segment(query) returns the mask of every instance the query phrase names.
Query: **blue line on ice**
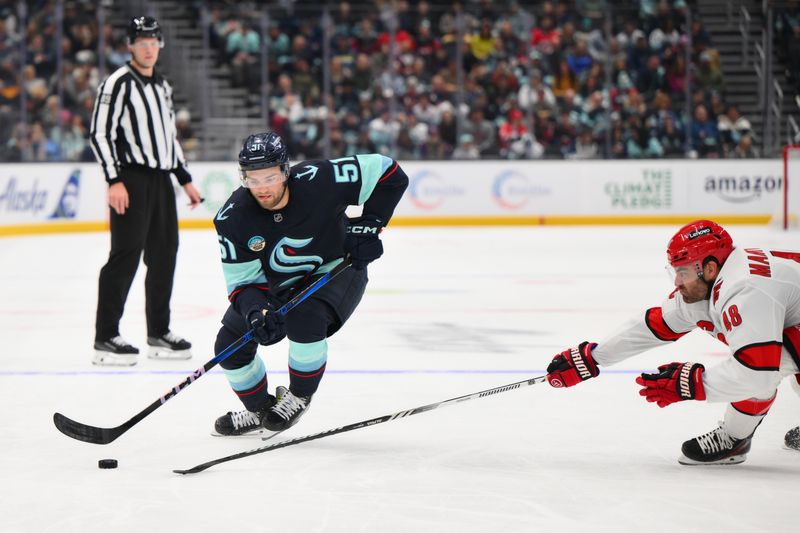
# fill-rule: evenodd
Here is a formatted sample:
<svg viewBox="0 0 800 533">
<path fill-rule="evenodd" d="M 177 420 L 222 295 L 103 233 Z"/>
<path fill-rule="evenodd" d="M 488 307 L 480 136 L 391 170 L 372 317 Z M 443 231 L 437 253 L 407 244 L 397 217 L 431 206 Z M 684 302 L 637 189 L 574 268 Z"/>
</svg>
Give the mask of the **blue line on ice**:
<svg viewBox="0 0 800 533">
<path fill-rule="evenodd" d="M 326 370 L 325 374 L 354 374 L 377 375 L 414 374 L 450 374 L 473 375 L 504 374 L 515 374 L 538 375 L 547 373 L 542 369 L 350 369 L 334 370 Z M 19 370 L 0 371 L 0 377 L 41 376 L 81 376 L 104 375 L 186 375 L 193 371 L 190 369 L 182 370 L 55 370 L 51 371 Z M 639 374 L 643 372 L 652 372 L 654 369 L 628 369 L 610 370 L 604 369 L 602 374 Z M 270 370 L 268 374 L 287 374 L 288 370 Z M 221 373 L 218 369 L 213 369 L 211 373 Z"/>
</svg>

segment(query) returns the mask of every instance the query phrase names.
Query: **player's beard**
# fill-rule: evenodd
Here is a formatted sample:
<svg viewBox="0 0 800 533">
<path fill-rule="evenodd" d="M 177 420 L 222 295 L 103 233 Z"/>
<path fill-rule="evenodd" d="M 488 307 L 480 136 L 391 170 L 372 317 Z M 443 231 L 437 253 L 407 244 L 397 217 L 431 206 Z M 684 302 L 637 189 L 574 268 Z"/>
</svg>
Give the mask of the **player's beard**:
<svg viewBox="0 0 800 533">
<path fill-rule="evenodd" d="M 283 201 L 285 197 L 288 193 L 288 183 L 284 182 L 283 186 L 281 187 L 279 191 L 274 193 L 267 199 L 262 199 L 257 196 L 259 195 L 253 194 L 256 200 L 262 208 L 269 210 L 276 210 Z"/>
<path fill-rule="evenodd" d="M 696 283 L 693 283 L 688 286 L 684 283 L 683 290 L 678 289 L 685 302 L 690 304 L 709 299 L 710 293 L 711 285 L 702 278 L 698 278 Z"/>
</svg>

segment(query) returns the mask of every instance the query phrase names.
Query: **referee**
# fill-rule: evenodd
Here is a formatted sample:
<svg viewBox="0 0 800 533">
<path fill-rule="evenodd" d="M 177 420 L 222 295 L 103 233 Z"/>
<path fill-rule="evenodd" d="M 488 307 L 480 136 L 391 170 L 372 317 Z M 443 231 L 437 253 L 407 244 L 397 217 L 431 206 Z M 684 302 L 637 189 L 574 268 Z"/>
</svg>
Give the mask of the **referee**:
<svg viewBox="0 0 800 533">
<path fill-rule="evenodd" d="M 170 303 L 178 245 L 178 228 L 175 196 L 170 175 L 175 174 L 194 209 L 202 200 L 187 170 L 182 150 L 177 140 L 171 86 L 154 69 L 164 40 L 158 23 L 153 17 L 136 17 L 131 20 L 127 29 L 128 46 L 133 59 L 109 76 L 99 88 L 92 119 L 90 136 L 92 148 L 102 168 L 109 186 L 107 196 L 110 209 L 111 248 L 108 260 L 100 273 L 93 363 L 100 365 L 128 366 L 136 364 L 139 350 L 120 337 L 119 324 L 128 294 L 143 252 L 147 272 L 145 281 L 147 337 L 151 358 L 189 359 L 191 344 L 170 331 Z"/>
</svg>

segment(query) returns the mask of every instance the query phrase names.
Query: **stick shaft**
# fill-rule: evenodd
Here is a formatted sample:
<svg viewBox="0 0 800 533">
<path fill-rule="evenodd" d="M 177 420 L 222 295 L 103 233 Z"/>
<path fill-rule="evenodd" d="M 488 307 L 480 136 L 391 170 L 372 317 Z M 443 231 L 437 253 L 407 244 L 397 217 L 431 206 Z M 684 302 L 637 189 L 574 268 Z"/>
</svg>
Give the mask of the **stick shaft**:
<svg viewBox="0 0 800 533">
<path fill-rule="evenodd" d="M 450 405 L 505 392 L 529 386 L 545 381 L 545 375 L 526 380 L 442 401 L 429 404 L 415 408 L 394 413 L 305 436 L 279 442 L 206 462 L 191 468 L 182 470 L 173 470 L 173 472 L 181 474 L 191 474 L 200 472 L 218 464 L 259 454 L 346 432 L 368 427 L 433 410 Z"/>
</svg>

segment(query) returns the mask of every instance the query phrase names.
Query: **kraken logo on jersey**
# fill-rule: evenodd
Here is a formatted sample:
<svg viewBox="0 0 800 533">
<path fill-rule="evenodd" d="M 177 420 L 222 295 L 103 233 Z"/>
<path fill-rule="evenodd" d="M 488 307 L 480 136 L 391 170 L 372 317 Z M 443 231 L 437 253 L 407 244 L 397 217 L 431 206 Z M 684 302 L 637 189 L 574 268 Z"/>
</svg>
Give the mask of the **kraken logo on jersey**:
<svg viewBox="0 0 800 533">
<path fill-rule="evenodd" d="M 294 239 L 287 237 L 283 237 L 275 246 L 270 255 L 269 262 L 270 268 L 276 272 L 287 274 L 290 273 L 301 273 L 304 275 L 316 269 L 324 261 L 321 257 L 313 255 L 298 255 L 297 250 L 306 246 L 312 242 L 313 238 L 303 239 Z M 289 285 L 304 277 L 301 275 L 281 283 L 281 286 Z"/>
</svg>

